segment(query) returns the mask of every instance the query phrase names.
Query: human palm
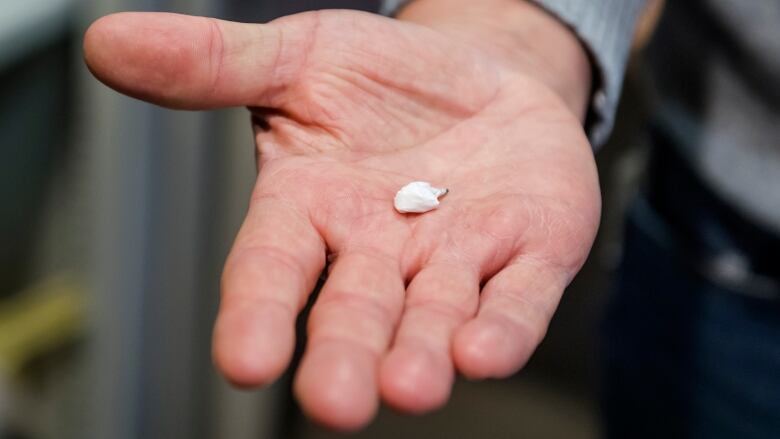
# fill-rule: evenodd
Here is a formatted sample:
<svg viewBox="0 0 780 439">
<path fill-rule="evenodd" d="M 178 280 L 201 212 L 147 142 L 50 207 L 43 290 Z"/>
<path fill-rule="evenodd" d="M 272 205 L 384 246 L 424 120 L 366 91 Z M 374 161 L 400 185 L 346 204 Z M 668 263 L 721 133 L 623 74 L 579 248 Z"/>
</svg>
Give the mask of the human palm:
<svg viewBox="0 0 780 439">
<path fill-rule="evenodd" d="M 284 371 L 293 352 L 295 319 L 327 264 L 327 279 L 309 318 L 307 347 L 294 387 L 305 412 L 319 421 L 337 428 L 356 428 L 372 418 L 379 399 L 407 412 L 425 412 L 447 401 L 456 370 L 472 378 L 504 377 L 520 369 L 542 338 L 562 292 L 586 258 L 598 224 L 599 194 L 592 154 L 577 118 L 548 87 L 461 39 L 454 39 L 424 27 L 357 12 L 329 11 L 289 16 L 266 25 L 249 25 L 167 14 L 119 14 L 97 21 L 87 34 L 84 52 L 95 75 L 122 92 L 173 108 L 209 108 L 242 104 L 252 111 L 257 143 L 259 175 L 248 212 L 225 267 L 220 310 L 214 333 L 214 360 L 229 380 L 251 387 L 272 381 Z M 392 206 L 397 189 L 417 179 L 450 189 L 437 210 L 422 214 L 400 214 Z"/>
</svg>

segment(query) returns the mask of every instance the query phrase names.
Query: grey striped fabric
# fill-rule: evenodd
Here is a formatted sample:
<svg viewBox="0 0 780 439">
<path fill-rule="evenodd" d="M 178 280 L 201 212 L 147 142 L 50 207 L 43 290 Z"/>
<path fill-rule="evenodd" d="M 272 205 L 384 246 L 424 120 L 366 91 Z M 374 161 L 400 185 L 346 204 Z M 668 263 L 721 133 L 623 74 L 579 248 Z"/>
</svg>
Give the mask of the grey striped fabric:
<svg viewBox="0 0 780 439">
<path fill-rule="evenodd" d="M 574 30 L 589 51 L 599 73 L 592 97 L 591 111 L 593 116 L 591 125 L 586 128 L 593 145 L 598 146 L 605 142 L 611 131 L 623 81 L 625 67 L 636 21 L 646 0 L 531 0 L 556 16 Z M 381 12 L 390 15 L 409 0 L 384 0 Z"/>
</svg>

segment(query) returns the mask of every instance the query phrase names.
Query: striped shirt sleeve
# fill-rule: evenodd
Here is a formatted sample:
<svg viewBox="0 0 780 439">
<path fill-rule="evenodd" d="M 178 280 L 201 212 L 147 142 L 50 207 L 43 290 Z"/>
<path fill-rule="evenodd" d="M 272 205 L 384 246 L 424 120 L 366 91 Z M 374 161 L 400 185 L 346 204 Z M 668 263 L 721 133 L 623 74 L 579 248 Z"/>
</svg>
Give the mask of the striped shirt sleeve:
<svg viewBox="0 0 780 439">
<path fill-rule="evenodd" d="M 636 22 L 645 4 L 645 0 L 531 0 L 569 26 L 578 36 L 590 53 L 598 74 L 591 100 L 589 124 L 586 128 L 592 144 L 597 147 L 606 141 L 612 129 L 622 86 L 628 56 Z M 391 15 L 409 0 L 383 0 L 381 13 Z"/>
</svg>

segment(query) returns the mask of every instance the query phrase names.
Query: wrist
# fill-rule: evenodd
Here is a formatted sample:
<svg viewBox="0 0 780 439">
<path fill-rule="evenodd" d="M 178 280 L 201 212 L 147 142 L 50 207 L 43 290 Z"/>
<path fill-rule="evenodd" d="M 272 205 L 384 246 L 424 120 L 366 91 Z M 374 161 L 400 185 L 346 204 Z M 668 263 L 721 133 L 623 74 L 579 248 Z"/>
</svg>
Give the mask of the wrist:
<svg viewBox="0 0 780 439">
<path fill-rule="evenodd" d="M 463 41 L 498 60 L 509 68 L 531 77 L 545 85 L 561 97 L 575 115 L 584 120 L 591 90 L 592 68 L 586 51 L 574 33 L 552 16 L 535 5 L 523 0 L 413 0 L 398 12 L 397 18 L 426 26 Z"/>
</svg>

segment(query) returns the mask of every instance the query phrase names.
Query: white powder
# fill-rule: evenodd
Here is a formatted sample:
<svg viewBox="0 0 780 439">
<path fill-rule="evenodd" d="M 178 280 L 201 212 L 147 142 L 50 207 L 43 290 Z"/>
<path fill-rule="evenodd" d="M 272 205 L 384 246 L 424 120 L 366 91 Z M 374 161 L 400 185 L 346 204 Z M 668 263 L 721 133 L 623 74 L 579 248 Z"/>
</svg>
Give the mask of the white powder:
<svg viewBox="0 0 780 439">
<path fill-rule="evenodd" d="M 433 187 L 428 182 L 416 181 L 408 184 L 401 188 L 394 197 L 394 205 L 396 210 L 401 213 L 423 213 L 437 208 L 440 204 L 438 198 L 448 193 L 448 189 L 441 189 Z"/>
</svg>

